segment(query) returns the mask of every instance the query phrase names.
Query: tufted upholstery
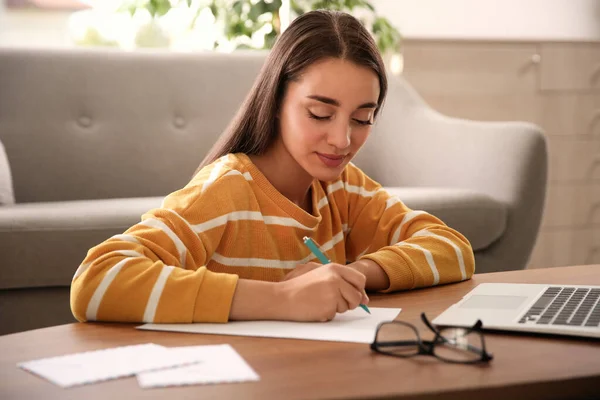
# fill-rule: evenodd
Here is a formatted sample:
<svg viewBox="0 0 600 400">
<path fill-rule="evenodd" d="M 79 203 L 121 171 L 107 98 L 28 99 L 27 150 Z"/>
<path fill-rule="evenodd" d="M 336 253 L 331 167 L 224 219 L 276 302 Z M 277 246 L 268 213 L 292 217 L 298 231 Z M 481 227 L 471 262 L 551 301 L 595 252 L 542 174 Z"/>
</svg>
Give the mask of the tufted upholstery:
<svg viewBox="0 0 600 400">
<path fill-rule="evenodd" d="M 264 54 L 243 52 L 228 55 L 211 53 L 185 54 L 148 51 L 143 52 L 2 49 L 0 53 L 0 142 L 4 144 L 10 169 L 0 156 L 0 211 L 0 309 L 22 310 L 69 309 L 61 290 L 67 291 L 74 272 L 90 247 L 136 223 L 146 210 L 159 206 L 162 197 L 186 184 L 196 167 L 237 110 L 264 61 Z M 486 123 L 449 118 L 431 110 L 402 78 L 391 77 L 388 99 L 372 135 L 354 163 L 401 198 L 411 208 L 430 211 L 467 236 L 476 250 L 476 273 L 524 268 L 536 238 L 542 213 L 546 180 L 546 150 L 543 136 L 535 125 L 520 123 Z M 21 313 L 11 311 L 14 318 L 0 321 L 0 333 L 40 326 L 41 319 L 15 317 Z M 12 176 L 15 203 L 2 191 Z M 53 321 L 57 323 L 70 320 L 68 312 Z M 63 302 L 61 307 L 44 302 Z"/>
</svg>

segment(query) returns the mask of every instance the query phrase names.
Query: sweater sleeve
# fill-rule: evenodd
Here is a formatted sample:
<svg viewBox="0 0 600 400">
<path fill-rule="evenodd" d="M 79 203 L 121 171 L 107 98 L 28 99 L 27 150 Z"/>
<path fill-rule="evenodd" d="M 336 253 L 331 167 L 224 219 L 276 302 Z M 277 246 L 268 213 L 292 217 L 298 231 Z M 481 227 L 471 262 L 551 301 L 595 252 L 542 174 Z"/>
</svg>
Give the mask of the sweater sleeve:
<svg viewBox="0 0 600 400">
<path fill-rule="evenodd" d="M 454 282 L 469 279 L 474 272 L 475 265 L 473 250 L 468 240 L 460 233 L 444 224 L 441 220 L 424 211 L 411 210 L 396 197 L 391 195 L 377 183 L 369 178 L 358 168 L 350 165 L 343 177 L 348 205 L 348 231 L 346 244 L 348 260 L 369 259 L 379 264 L 389 277 L 390 285 L 384 292 L 389 292 Z"/>
<path fill-rule="evenodd" d="M 240 174 L 232 174 L 212 182 L 208 191 L 206 182 L 193 182 L 184 188 L 166 197 L 161 208 L 150 211 L 142 216 L 141 222 L 133 226 L 123 234 L 116 235 L 89 250 L 83 262 L 75 273 L 71 287 L 71 308 L 74 315 L 79 321 L 106 321 L 162 323 L 227 322 L 232 301 L 238 279 L 237 275 L 211 272 L 205 266 L 221 240 L 225 228 L 211 222 L 221 219 L 234 208 L 232 196 L 247 186 Z"/>
</svg>

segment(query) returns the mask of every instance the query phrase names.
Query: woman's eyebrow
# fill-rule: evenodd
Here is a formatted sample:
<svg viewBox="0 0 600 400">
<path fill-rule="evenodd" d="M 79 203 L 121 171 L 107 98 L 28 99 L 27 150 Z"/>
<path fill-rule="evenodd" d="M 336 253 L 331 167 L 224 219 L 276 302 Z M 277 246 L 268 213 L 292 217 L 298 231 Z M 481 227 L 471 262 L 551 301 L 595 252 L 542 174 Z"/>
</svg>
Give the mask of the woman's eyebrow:
<svg viewBox="0 0 600 400">
<path fill-rule="evenodd" d="M 309 95 L 305 97 L 315 100 L 328 104 L 333 105 L 338 107 L 340 106 L 340 102 L 334 99 L 328 97 L 317 95 Z M 377 108 L 377 104 L 373 102 L 367 102 L 357 107 L 357 109 L 372 108 Z"/>
</svg>

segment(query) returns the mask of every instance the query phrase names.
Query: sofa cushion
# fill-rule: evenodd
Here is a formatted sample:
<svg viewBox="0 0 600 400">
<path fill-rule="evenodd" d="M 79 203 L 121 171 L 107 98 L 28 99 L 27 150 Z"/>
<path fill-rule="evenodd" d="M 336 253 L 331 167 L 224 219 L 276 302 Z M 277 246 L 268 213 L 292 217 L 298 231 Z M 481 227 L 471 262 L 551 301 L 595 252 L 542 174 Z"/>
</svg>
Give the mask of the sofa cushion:
<svg viewBox="0 0 600 400">
<path fill-rule="evenodd" d="M 470 242 L 475 251 L 485 249 L 502 235 L 506 228 L 508 210 L 506 205 L 486 195 L 476 192 L 451 188 L 400 187 L 386 187 L 387 191 L 396 196 L 408 207 L 415 210 L 424 210 L 436 216 L 449 226 L 463 234 Z"/>
<path fill-rule="evenodd" d="M 14 204 L 15 200 L 14 197 L 12 180 L 10 166 L 3 145 L 0 141 L 0 205 Z"/>
<path fill-rule="evenodd" d="M 0 207 L 0 249 L 2 269 L 0 276 L 0 289 L 63 286 L 70 286 L 72 278 L 77 268 L 86 256 L 87 250 L 114 235 L 122 233 L 131 226 L 139 222 L 141 215 L 153 208 L 160 207 L 163 197 L 92 200 L 20 204 Z"/>
</svg>

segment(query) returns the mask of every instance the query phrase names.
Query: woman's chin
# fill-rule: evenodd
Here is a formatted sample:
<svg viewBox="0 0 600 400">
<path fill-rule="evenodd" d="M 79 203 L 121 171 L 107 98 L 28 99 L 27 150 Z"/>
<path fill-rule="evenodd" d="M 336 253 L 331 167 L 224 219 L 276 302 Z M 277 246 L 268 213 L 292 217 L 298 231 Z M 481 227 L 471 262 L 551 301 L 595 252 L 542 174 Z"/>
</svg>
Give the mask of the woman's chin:
<svg viewBox="0 0 600 400">
<path fill-rule="evenodd" d="M 345 168 L 345 164 L 334 168 L 329 167 L 313 168 L 313 170 L 309 172 L 313 177 L 320 181 L 332 181 L 337 180 Z"/>
</svg>

